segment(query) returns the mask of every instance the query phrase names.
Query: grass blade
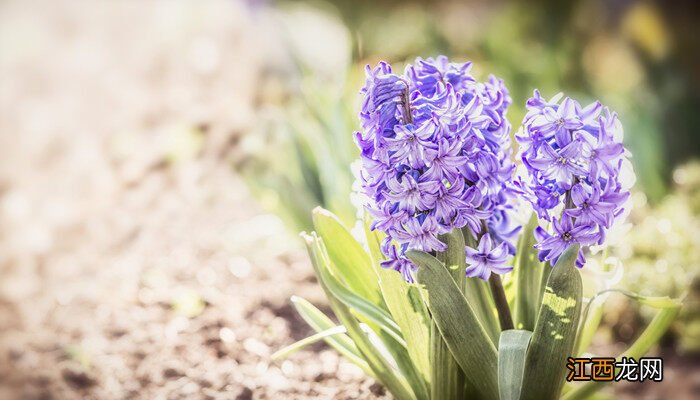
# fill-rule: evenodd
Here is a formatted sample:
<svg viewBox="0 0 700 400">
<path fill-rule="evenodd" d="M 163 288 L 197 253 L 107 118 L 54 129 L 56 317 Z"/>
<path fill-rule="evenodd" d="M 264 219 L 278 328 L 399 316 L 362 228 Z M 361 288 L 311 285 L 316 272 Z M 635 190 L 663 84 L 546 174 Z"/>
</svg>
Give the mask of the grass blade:
<svg viewBox="0 0 700 400">
<path fill-rule="evenodd" d="M 575 264 L 579 246 L 575 245 L 569 247 L 560 257 L 548 279 L 543 300 L 535 326 L 526 359 L 526 366 L 523 382 L 521 400 L 553 400 L 558 398 L 564 383 L 566 372 L 565 366 L 567 357 L 573 354 L 574 341 L 576 336 L 581 309 L 582 283 L 580 274 Z"/>
<path fill-rule="evenodd" d="M 581 321 L 574 348 L 574 355 L 581 357 L 592 341 L 594 336 L 603 318 L 603 307 L 604 301 L 594 301 L 597 299 L 597 295 L 591 298 L 586 306 L 581 318 Z"/>
<path fill-rule="evenodd" d="M 336 327 L 331 319 L 305 299 L 297 296 L 292 296 L 291 300 L 295 308 L 309 326 L 317 332 L 321 332 Z M 345 334 L 339 335 L 329 336 L 324 339 L 329 345 L 359 367 L 370 376 L 375 377 L 374 373 L 362 356 L 352 340 Z"/>
<path fill-rule="evenodd" d="M 344 334 L 347 330 L 342 326 L 336 326 L 322 331 L 307 337 L 298 341 L 279 350 L 272 355 L 271 359 L 275 361 L 285 358 L 307 346 L 315 343 L 321 340 L 324 340 L 329 337 L 336 335 Z"/>
</svg>

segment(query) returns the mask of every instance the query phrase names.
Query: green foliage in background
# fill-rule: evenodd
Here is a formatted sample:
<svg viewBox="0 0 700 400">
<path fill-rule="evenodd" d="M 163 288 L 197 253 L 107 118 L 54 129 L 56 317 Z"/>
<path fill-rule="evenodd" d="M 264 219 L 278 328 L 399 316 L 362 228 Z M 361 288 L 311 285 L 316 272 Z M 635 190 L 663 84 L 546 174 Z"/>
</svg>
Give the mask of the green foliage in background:
<svg viewBox="0 0 700 400">
<path fill-rule="evenodd" d="M 674 330 L 680 352 L 700 352 L 700 250 L 700 178 L 700 162 L 693 162 L 681 166 L 674 171 L 673 176 L 675 184 L 672 192 L 659 203 L 653 207 L 646 203 L 644 195 L 636 195 L 636 204 L 630 217 L 633 227 L 612 249 L 611 253 L 623 260 L 624 274 L 620 287 L 646 295 L 655 294 L 664 294 L 674 297 L 685 297 L 685 307 Z M 639 310 L 646 321 L 652 317 Z"/>
<path fill-rule="evenodd" d="M 349 199 L 353 180 L 349 164 L 358 156 L 351 135 L 355 124 L 354 105 L 357 99 L 356 94 L 350 94 L 343 90 L 344 85 L 325 85 L 308 77 L 300 82 L 301 95 L 290 99 L 284 108 L 268 110 L 261 119 L 260 128 L 246 139 L 246 157 L 236 165 L 251 189 L 261 200 L 264 205 L 284 218 L 294 230 L 311 230 L 310 211 L 319 204 L 333 211 L 346 223 L 354 221 L 356 212 Z"/>
</svg>

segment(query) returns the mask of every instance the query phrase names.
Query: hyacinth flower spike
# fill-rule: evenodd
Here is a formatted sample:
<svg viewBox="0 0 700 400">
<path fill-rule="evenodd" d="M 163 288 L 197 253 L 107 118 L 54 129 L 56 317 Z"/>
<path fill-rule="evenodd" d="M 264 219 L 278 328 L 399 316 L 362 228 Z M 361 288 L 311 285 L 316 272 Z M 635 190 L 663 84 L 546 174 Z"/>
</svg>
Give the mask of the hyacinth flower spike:
<svg viewBox="0 0 700 400">
<path fill-rule="evenodd" d="M 603 243 L 606 232 L 622 212 L 629 193 L 623 186 L 620 175 L 621 167 L 627 161 L 622 139 L 622 128 L 617 116 L 597 101 L 583 108 L 575 101 L 567 97 L 560 103 L 556 100 L 544 101 L 539 92 L 535 91 L 534 96 L 527 102 L 528 112 L 524 120 L 521 134 L 517 137 L 520 144 L 521 159 L 527 170 L 527 176 L 522 179 L 522 187 L 542 223 L 536 232 L 540 261 L 549 261 L 553 266 L 564 250 L 570 245 L 577 244 L 582 246 L 576 263 L 580 268 L 585 264 L 584 250 L 587 246 Z M 554 210 L 563 210 L 554 216 Z"/>
<path fill-rule="evenodd" d="M 494 249 L 513 248 L 509 234 L 518 227 L 503 223 L 511 220 L 503 216 L 515 201 L 510 183 L 514 169 L 510 159 L 509 125 L 505 116 L 511 100 L 503 82 L 493 77 L 480 84 L 470 73 L 471 63 L 450 63 L 445 56 L 434 59 L 419 59 L 402 74 L 395 74 L 387 63 L 381 63 L 373 69 L 368 67 L 360 117 L 364 132 L 354 134 L 362 162 L 357 184 L 365 201 L 364 206 L 374 218 L 372 228 L 381 230 L 390 238 L 382 247 L 383 255 L 391 261 L 381 265 L 401 271 L 406 281 L 411 281 L 410 272 L 417 270 L 405 256 L 407 250 L 419 250 L 433 253 L 443 251 L 445 246 L 437 237 L 465 226 L 478 240 L 483 225 L 495 228 L 487 240 L 493 242 Z M 489 270 L 502 272 L 506 269 L 495 268 Z"/>
</svg>

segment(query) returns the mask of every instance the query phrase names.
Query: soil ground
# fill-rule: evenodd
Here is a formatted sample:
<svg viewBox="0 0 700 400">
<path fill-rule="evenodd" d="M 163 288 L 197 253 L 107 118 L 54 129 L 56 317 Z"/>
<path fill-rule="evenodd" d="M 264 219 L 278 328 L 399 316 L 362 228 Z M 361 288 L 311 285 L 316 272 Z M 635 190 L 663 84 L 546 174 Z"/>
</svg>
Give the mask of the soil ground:
<svg viewBox="0 0 700 400">
<path fill-rule="evenodd" d="M 198 8 L 195 2 L 80 2 L 67 4 L 3 2 L 0 11 L 0 114 L 1 128 L 0 207 L 0 399 L 153 399 L 194 398 L 248 399 L 363 398 L 381 397 L 382 389 L 327 347 L 317 346 L 278 364 L 268 362 L 271 352 L 311 333 L 289 305 L 289 295 L 301 294 L 318 305 L 324 303 L 298 238 L 288 232 L 279 219 L 260 210 L 230 166 L 238 139 L 254 121 L 255 78 L 264 56 L 255 48 L 252 11 L 234 2 L 213 2 Z"/>
</svg>

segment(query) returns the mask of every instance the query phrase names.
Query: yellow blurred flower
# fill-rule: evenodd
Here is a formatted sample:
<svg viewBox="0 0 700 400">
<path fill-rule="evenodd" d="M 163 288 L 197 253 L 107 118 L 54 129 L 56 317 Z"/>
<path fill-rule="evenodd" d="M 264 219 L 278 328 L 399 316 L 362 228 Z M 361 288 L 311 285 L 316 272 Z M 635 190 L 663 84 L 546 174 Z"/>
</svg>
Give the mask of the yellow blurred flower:
<svg viewBox="0 0 700 400">
<path fill-rule="evenodd" d="M 624 17 L 622 23 L 622 29 L 623 35 L 627 37 L 636 45 L 653 59 L 658 61 L 666 57 L 669 52 L 670 40 L 667 28 L 662 18 L 654 7 L 645 3 L 638 3 L 631 8 Z"/>
</svg>

